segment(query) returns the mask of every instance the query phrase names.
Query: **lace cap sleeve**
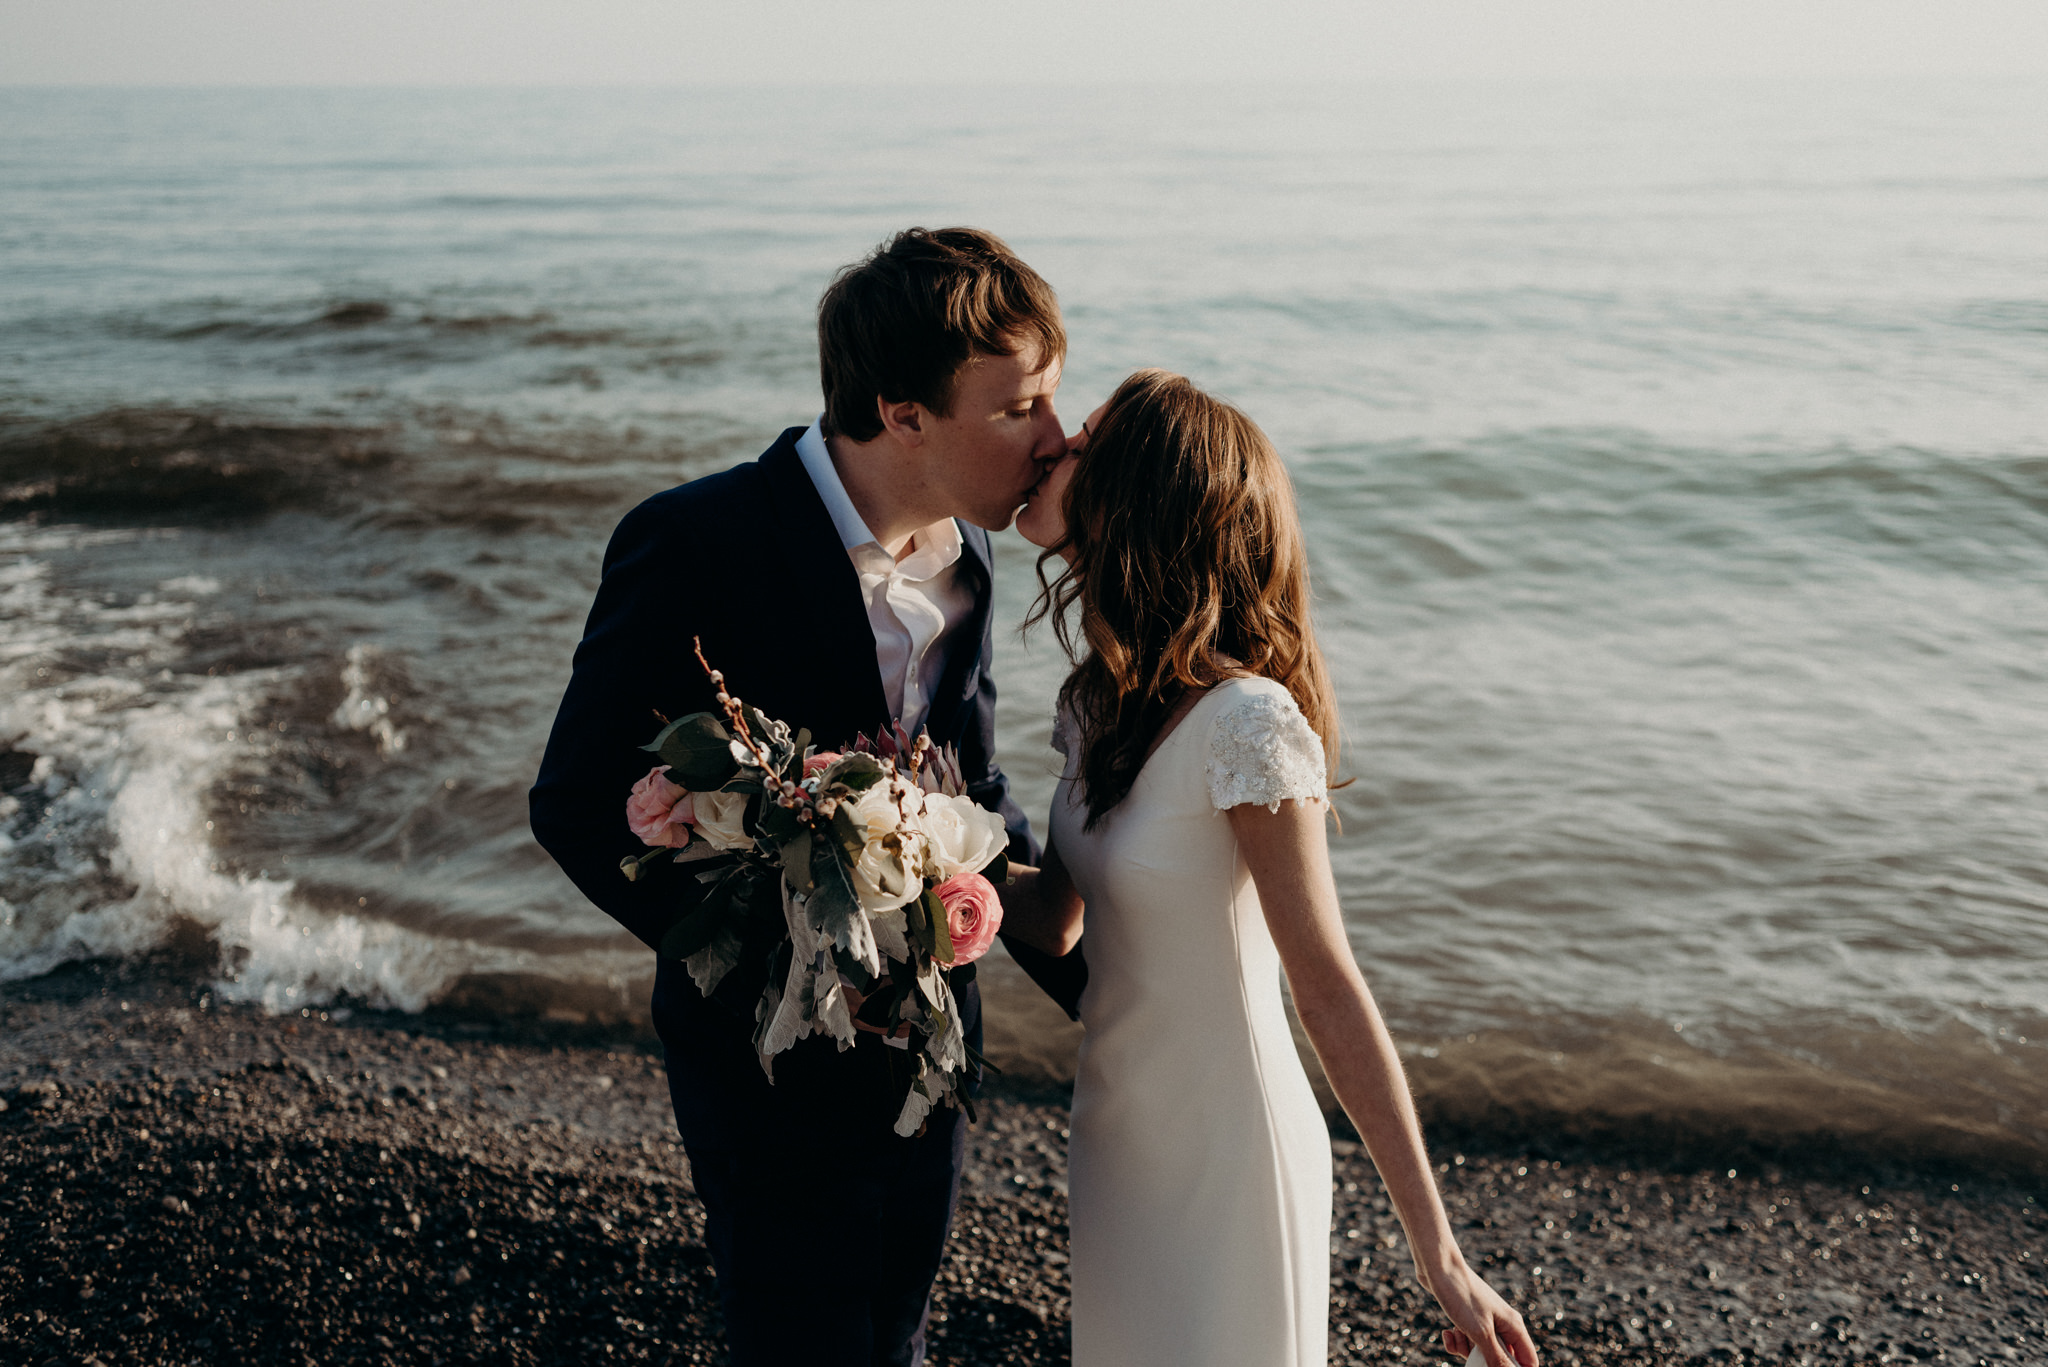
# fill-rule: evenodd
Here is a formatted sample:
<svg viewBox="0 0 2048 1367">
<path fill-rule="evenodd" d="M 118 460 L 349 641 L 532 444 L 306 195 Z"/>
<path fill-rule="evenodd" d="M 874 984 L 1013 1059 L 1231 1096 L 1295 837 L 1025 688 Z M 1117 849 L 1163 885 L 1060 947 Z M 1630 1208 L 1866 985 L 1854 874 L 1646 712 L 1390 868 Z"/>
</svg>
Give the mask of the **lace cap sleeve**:
<svg viewBox="0 0 2048 1367">
<path fill-rule="evenodd" d="M 1277 812 L 1281 802 L 1287 799 L 1325 801 L 1328 789 L 1322 743 L 1290 695 L 1283 691 L 1259 691 L 1225 705 L 1213 723 L 1206 769 L 1213 805 L 1220 810 L 1255 802 Z"/>
<path fill-rule="evenodd" d="M 1071 760 L 1078 741 L 1078 730 L 1067 708 L 1061 707 L 1056 712 L 1050 743 L 1051 747 L 1061 753 L 1063 757 Z"/>
</svg>

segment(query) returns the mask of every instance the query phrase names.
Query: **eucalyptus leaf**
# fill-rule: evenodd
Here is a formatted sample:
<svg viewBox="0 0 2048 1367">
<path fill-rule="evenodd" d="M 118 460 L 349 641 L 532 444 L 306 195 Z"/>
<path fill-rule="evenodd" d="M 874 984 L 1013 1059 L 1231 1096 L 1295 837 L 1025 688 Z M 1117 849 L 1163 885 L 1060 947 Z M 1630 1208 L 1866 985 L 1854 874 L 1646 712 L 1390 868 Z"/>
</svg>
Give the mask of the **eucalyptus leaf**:
<svg viewBox="0 0 2048 1367">
<path fill-rule="evenodd" d="M 825 786 L 840 785 L 855 793 L 864 791 L 882 778 L 885 772 L 882 760 L 870 754 L 854 753 L 845 755 L 824 772 L 822 778 Z"/>
<path fill-rule="evenodd" d="M 914 950 L 928 957 L 932 952 L 931 919 L 923 898 L 910 900 L 902 909 L 905 915 L 905 930 L 911 946 Z"/>
<path fill-rule="evenodd" d="M 950 933 L 949 918 L 942 903 L 934 891 L 928 888 L 924 891 L 919 900 L 930 923 L 930 938 L 933 958 L 939 963 L 949 965 L 954 962 L 955 951 Z"/>
<path fill-rule="evenodd" d="M 694 792 L 713 791 L 730 779 L 738 767 L 730 752 L 731 737 L 722 724 L 710 713 L 700 711 L 665 727 L 652 748 L 670 768 L 669 779 Z"/>
<path fill-rule="evenodd" d="M 762 835 L 781 849 L 783 861 L 786 865 L 790 859 L 789 844 L 800 836 L 807 842 L 809 838 L 809 831 L 794 811 L 777 803 L 764 804 L 759 824 Z"/>
<path fill-rule="evenodd" d="M 680 730 L 693 726 L 704 718 L 711 717 L 710 713 L 701 712 L 690 714 L 677 720 L 666 722 L 662 728 L 650 742 L 640 747 L 643 751 L 658 755 L 664 744 Z"/>
<path fill-rule="evenodd" d="M 783 775 L 787 780 L 796 781 L 801 779 L 802 764 L 812 744 L 812 732 L 807 728 L 801 728 L 792 741 L 791 755 L 783 770 Z"/>
</svg>

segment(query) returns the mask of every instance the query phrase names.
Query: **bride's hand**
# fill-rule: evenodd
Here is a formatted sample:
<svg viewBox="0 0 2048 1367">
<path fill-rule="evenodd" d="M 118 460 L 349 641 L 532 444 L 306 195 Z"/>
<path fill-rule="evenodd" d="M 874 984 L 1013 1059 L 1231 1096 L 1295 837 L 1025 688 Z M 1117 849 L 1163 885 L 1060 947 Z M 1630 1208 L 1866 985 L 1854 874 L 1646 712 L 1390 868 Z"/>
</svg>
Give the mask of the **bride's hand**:
<svg viewBox="0 0 2048 1367">
<path fill-rule="evenodd" d="M 1417 1279 L 1436 1299 L 1457 1326 L 1444 1332 L 1445 1349 L 1463 1360 L 1476 1346 L 1482 1349 L 1487 1367 L 1538 1367 L 1538 1353 L 1521 1315 L 1460 1257 L 1452 1267 L 1441 1270 L 1433 1277 L 1417 1267 Z"/>
</svg>

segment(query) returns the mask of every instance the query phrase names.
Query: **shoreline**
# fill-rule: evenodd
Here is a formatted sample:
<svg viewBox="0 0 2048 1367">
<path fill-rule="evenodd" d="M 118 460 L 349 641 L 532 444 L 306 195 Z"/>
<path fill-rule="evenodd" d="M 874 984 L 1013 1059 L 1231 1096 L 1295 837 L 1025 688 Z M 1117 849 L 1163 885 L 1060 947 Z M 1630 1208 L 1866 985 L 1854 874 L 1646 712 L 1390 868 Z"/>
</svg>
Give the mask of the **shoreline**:
<svg viewBox="0 0 2048 1367">
<path fill-rule="evenodd" d="M 0 987 L 0 1338 L 28 1349 L 26 1360 L 400 1362 L 725 1361 L 701 1219 L 674 1134 L 657 1047 L 620 1027 L 358 1011 L 283 1017 L 214 1005 L 202 989 L 120 965 L 91 964 Z M 1531 1318 L 1548 1364 L 2028 1361 L 2048 1355 L 2048 1216 L 2034 1187 L 1849 1166 L 1819 1177 L 1557 1139 L 1520 1145 L 1440 1127 L 1431 1135 L 1447 1203 L 1468 1253 Z M 935 1294 L 933 1364 L 1065 1363 L 1068 1304 L 1063 1092 L 1016 1078 L 996 1080 L 973 1130 L 959 1219 Z M 1337 1139 L 1332 1363 L 1443 1363 L 1434 1308 L 1409 1279 L 1401 1237 L 1365 1156 Z"/>
</svg>

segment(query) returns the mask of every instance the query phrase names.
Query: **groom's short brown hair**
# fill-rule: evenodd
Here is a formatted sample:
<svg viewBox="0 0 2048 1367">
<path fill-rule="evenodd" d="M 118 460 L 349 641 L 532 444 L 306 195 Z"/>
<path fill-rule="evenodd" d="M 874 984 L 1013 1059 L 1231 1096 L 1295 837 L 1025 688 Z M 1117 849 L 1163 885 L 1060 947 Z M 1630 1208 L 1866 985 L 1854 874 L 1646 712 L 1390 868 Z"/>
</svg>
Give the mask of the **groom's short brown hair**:
<svg viewBox="0 0 2048 1367">
<path fill-rule="evenodd" d="M 996 237 L 977 228 L 911 229 L 900 232 L 865 259 L 841 270 L 820 301 L 818 326 L 825 432 L 859 441 L 871 440 L 883 431 L 876 401 L 920 403 L 939 416 L 948 416 L 958 371 L 977 353 L 1003 356 L 1034 346 L 1042 368 L 1065 356 L 1066 341 L 1053 288 Z"/>
</svg>

